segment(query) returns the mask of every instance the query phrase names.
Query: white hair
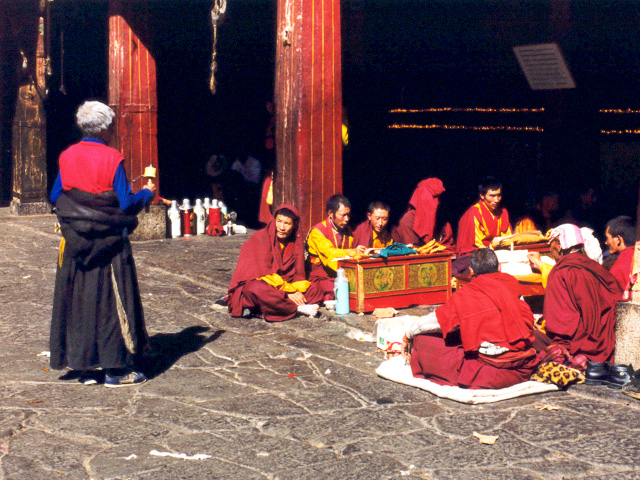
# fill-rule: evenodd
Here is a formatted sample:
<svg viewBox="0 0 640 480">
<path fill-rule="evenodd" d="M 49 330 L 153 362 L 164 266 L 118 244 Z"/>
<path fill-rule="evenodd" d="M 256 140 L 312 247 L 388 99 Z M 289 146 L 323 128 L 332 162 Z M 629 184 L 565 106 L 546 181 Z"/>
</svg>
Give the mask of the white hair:
<svg viewBox="0 0 640 480">
<path fill-rule="evenodd" d="M 107 130 L 111 124 L 116 113 L 106 104 L 96 101 L 86 101 L 80 105 L 76 113 L 76 124 L 84 134 L 92 135 L 96 135 L 103 131 Z"/>
</svg>

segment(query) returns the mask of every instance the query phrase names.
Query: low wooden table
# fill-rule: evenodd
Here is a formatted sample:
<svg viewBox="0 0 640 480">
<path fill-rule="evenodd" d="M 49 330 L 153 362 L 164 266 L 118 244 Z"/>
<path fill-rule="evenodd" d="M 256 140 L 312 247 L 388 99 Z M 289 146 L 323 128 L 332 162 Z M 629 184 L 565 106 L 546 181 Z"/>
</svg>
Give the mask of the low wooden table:
<svg viewBox="0 0 640 480">
<path fill-rule="evenodd" d="M 521 295 L 525 297 L 531 296 L 544 295 L 544 289 L 542 285 L 542 275 L 540 274 L 534 273 L 529 275 L 519 275 L 513 276 L 518 280 L 521 287 Z M 471 274 L 464 274 L 456 277 L 457 288 L 461 288 L 472 280 Z"/>
<path fill-rule="evenodd" d="M 380 258 L 368 258 L 359 260 L 345 259 L 338 261 L 338 267 L 345 269 L 345 275 L 349 282 L 350 311 L 370 312 L 378 308 L 404 308 L 414 305 L 431 305 L 445 303 L 452 295 L 451 280 L 451 254 L 437 254 L 421 255 L 394 256 L 386 259 Z"/>
</svg>

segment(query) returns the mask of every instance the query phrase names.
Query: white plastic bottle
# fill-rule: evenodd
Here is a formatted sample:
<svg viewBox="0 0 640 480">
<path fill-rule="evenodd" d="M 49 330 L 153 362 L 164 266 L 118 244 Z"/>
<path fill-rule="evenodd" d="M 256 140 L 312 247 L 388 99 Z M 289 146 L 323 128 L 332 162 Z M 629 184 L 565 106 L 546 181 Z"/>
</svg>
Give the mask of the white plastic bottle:
<svg viewBox="0 0 640 480">
<path fill-rule="evenodd" d="M 196 226 L 196 235 L 205 235 L 205 210 L 202 204 L 202 199 L 196 199 L 196 203 L 194 209 L 195 220 Z"/>
<path fill-rule="evenodd" d="M 343 268 L 337 268 L 337 276 L 334 282 L 334 289 L 336 300 L 336 305 L 335 310 L 337 315 L 344 315 L 348 314 L 350 310 L 349 303 L 349 283 L 345 276 L 345 272 Z"/>
<path fill-rule="evenodd" d="M 177 200 L 172 200 L 170 207 L 167 212 L 171 227 L 171 238 L 177 238 L 181 236 L 181 214 L 177 204 Z"/>
</svg>

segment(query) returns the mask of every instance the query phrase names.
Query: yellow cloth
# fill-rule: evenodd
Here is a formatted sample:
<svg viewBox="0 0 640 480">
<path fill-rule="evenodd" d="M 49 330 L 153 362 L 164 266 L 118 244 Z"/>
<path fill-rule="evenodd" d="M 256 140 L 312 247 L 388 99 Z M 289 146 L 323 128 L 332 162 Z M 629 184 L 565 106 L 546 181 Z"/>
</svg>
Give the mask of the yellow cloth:
<svg viewBox="0 0 640 480">
<path fill-rule="evenodd" d="M 389 241 L 385 243 L 386 242 L 384 242 L 378 238 L 378 233 L 374 231 L 373 230 L 373 235 L 372 248 L 381 248 L 379 249 L 385 248 L 393 243 L 393 239 L 389 238 Z"/>
<path fill-rule="evenodd" d="M 421 247 L 417 248 L 418 254 L 425 254 L 434 253 L 445 250 L 447 247 L 441 244 L 434 239 L 432 239 L 426 244 Z"/>
<path fill-rule="evenodd" d="M 307 239 L 307 247 L 310 255 L 317 257 L 323 265 L 335 271 L 337 270 L 337 259 L 347 257 L 355 257 L 356 251 L 350 248 L 336 248 L 331 241 L 324 236 L 320 231 L 315 228 L 312 228 Z M 343 236 L 343 244 L 348 237 L 347 246 L 351 245 L 352 237 Z"/>
<path fill-rule="evenodd" d="M 479 202 L 474 206 L 480 211 L 479 220 L 478 215 L 473 215 L 474 222 L 475 236 L 474 245 L 478 248 L 486 248 L 484 241 L 489 238 L 490 232 L 489 228 L 484 220 Z M 491 213 L 489 214 L 496 219 L 497 225 L 497 231 L 501 232 L 502 226 L 502 221 L 501 217 L 497 217 Z M 506 236 L 512 234 L 511 226 L 508 226 L 507 230 L 503 233 L 499 233 L 499 235 Z"/>
<path fill-rule="evenodd" d="M 533 221 L 529 218 L 525 217 L 516 225 L 514 233 L 519 234 L 517 233 L 529 232 L 537 230 L 537 229 Z"/>
<path fill-rule="evenodd" d="M 305 280 L 289 283 L 283 280 L 281 276 L 275 273 L 258 278 L 273 287 L 286 292 L 293 293 L 299 291 L 304 293 L 308 289 L 310 285 L 309 281 Z"/>
<path fill-rule="evenodd" d="M 60 269 L 62 267 L 64 251 L 65 247 L 65 237 L 61 238 L 59 249 L 59 265 Z"/>
<path fill-rule="evenodd" d="M 269 205 L 273 205 L 273 180 L 270 184 L 266 199 L 266 203 Z"/>
<path fill-rule="evenodd" d="M 547 282 L 550 272 L 553 267 L 554 266 L 547 263 L 543 262 L 540 271 L 541 269 L 542 281 L 542 287 L 546 289 Z"/>
<path fill-rule="evenodd" d="M 342 135 L 342 140 L 343 146 L 348 146 L 349 141 L 348 134 L 348 127 L 344 124 L 342 124 L 342 131 L 341 129 Z"/>
<path fill-rule="evenodd" d="M 534 230 L 536 231 L 527 231 L 518 233 L 508 236 L 498 237 L 492 241 L 491 247 L 495 248 L 501 248 L 508 247 L 512 245 L 526 245 L 537 244 L 545 241 L 544 237 L 540 231 Z"/>
</svg>

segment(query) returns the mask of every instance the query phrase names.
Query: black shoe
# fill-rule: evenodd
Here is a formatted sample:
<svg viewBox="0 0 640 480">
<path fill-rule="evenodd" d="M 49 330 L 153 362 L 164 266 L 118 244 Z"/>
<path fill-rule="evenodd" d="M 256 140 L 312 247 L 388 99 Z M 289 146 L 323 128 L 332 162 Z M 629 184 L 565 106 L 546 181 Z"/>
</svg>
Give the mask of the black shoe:
<svg viewBox="0 0 640 480">
<path fill-rule="evenodd" d="M 610 365 L 608 362 L 601 362 L 587 361 L 587 368 L 585 374 L 585 384 L 590 385 L 604 385 L 608 384 L 608 379 L 609 375 Z"/>
<path fill-rule="evenodd" d="M 633 369 L 629 365 L 617 364 L 611 364 L 609 367 L 609 374 L 607 378 L 607 386 L 610 388 L 621 389 L 622 387 L 630 382 L 633 374 Z"/>
<path fill-rule="evenodd" d="M 228 306 L 228 295 L 216 300 L 214 303 L 221 306 Z"/>
<path fill-rule="evenodd" d="M 632 370 L 630 382 L 622 387 L 622 392 L 626 395 L 633 398 L 640 400 L 640 368 L 634 372 L 631 366 L 630 367 L 631 372 Z"/>
</svg>

